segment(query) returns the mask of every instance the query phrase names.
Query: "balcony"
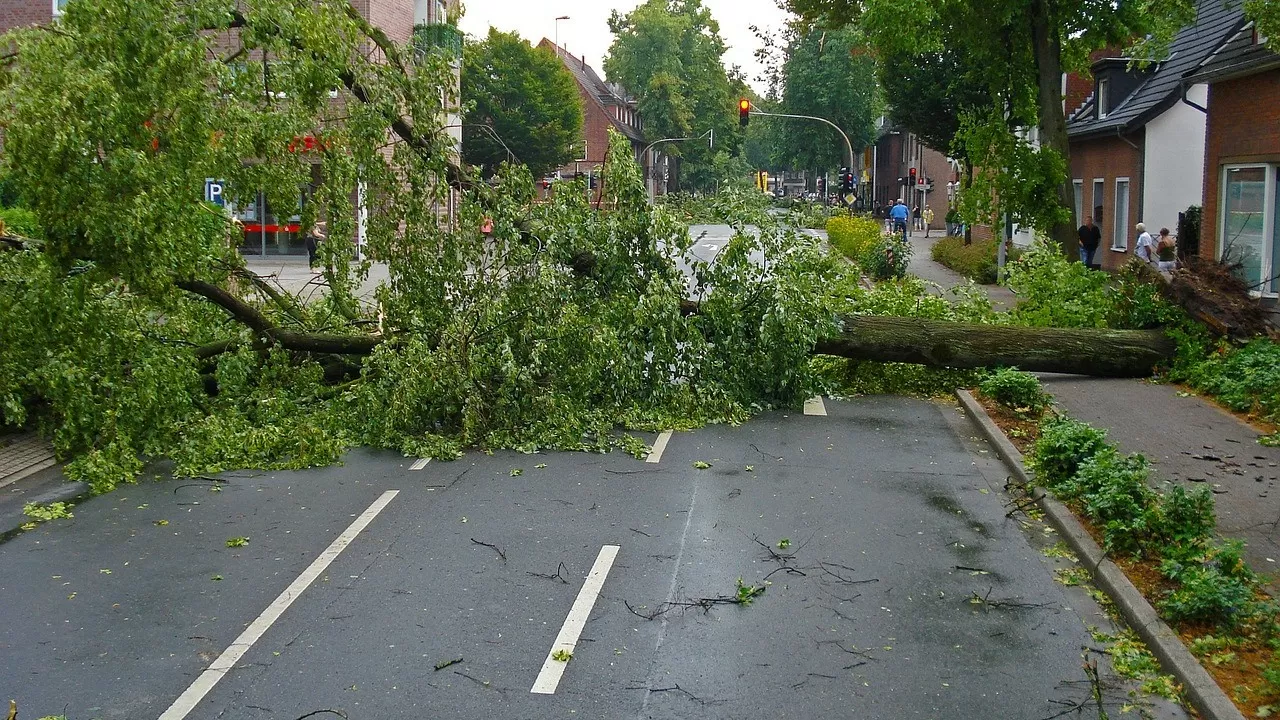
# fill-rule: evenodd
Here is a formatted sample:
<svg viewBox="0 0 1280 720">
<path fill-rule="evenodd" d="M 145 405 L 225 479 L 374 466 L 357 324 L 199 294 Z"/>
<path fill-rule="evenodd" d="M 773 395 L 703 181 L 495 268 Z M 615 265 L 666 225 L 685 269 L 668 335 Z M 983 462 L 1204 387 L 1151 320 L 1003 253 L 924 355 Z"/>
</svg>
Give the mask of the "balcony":
<svg viewBox="0 0 1280 720">
<path fill-rule="evenodd" d="M 463 36 L 460 30 L 452 25 L 444 23 L 436 24 L 420 24 L 415 26 L 413 33 L 413 48 L 420 58 L 432 53 L 442 53 L 452 62 L 460 61 L 462 54 Z"/>
</svg>

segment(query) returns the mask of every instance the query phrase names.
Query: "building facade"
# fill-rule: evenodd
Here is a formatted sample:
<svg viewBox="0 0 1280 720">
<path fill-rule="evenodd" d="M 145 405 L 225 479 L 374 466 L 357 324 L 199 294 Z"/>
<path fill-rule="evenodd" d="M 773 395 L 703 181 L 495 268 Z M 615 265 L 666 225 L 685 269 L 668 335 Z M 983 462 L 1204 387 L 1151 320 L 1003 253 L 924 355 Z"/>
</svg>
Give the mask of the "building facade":
<svg viewBox="0 0 1280 720">
<path fill-rule="evenodd" d="M 1132 66 L 1131 58 L 1095 55 L 1088 77 L 1067 76 L 1068 97 L 1078 101 L 1083 86 L 1090 90 L 1074 111 L 1067 107 L 1071 178 L 1074 190 L 1073 221 L 1080 226 L 1085 215 L 1092 215 L 1104 237 L 1094 261 L 1104 269 L 1116 269 L 1131 259 L 1137 237 L 1136 224 L 1142 222 L 1153 235 L 1163 227 L 1175 233 L 1190 208 L 1200 205 L 1204 193 L 1203 176 L 1208 88 L 1204 83 L 1187 83 L 1186 78 L 1241 22 L 1241 11 L 1219 0 L 1200 0 L 1196 21 L 1176 34 L 1165 60 L 1142 67 Z"/>
<path fill-rule="evenodd" d="M 1208 84 L 1208 113 L 1203 172 L 1204 194 L 1199 243 L 1200 254 L 1239 263 L 1241 275 L 1266 305 L 1274 309 L 1280 296 L 1280 112 L 1280 56 L 1268 50 L 1251 23 L 1242 22 L 1229 38 L 1210 56 L 1191 79 Z"/>
<path fill-rule="evenodd" d="M 634 157 L 643 169 L 646 185 L 653 195 L 665 194 L 674 169 L 665 154 L 656 149 L 644 150 L 648 146 L 643 130 L 643 122 L 634 99 L 619 85 L 605 82 L 583 57 L 575 56 L 545 37 L 537 46 L 554 52 L 575 79 L 584 110 L 583 136 L 578 145 L 575 159 L 562 166 L 559 171 L 559 179 L 571 179 L 585 176 L 598 171 L 603 166 L 609 145 L 608 136 L 610 128 L 624 135 L 630 142 Z"/>
<path fill-rule="evenodd" d="M 456 98 L 461 69 L 462 36 L 455 25 L 460 0 L 352 0 L 353 7 L 373 25 L 383 31 L 392 42 L 421 52 L 434 49 L 449 53 L 454 71 Z M 270 207 L 261 193 L 252 201 L 233 208 L 225 197 L 223 184 L 211 178 L 203 189 L 205 200 L 224 206 L 240 221 L 244 234 L 240 244 L 241 253 L 247 256 L 301 256 L 307 253 L 296 206 L 287 210 Z M 47 24 L 56 21 L 71 0 L 0 0 L 0 32 L 22 26 Z M 356 243 L 362 246 L 367 220 L 367 209 L 362 188 L 353 200 L 357 207 Z M 458 149 L 461 141 L 461 123 L 459 114 L 455 110 L 446 117 L 446 126 Z M 238 30 L 231 29 L 215 40 L 219 45 L 228 48 L 238 46 Z M 350 100 L 335 89 L 331 94 L 334 117 L 340 117 L 342 105 Z M 448 202 L 439 210 L 443 218 L 453 218 L 457 200 L 456 193 L 451 193 Z M 261 55 L 256 51 L 246 56 L 246 62 L 261 61 Z M 320 182 L 318 162 L 313 169 L 313 183 Z M 311 148 L 300 138 L 298 152 L 305 152 Z M 368 56 L 377 57 L 370 42 Z M 308 200 L 305 192 L 298 205 Z"/>
<path fill-rule="evenodd" d="M 945 154 L 925 145 L 918 136 L 901 128 L 886 126 L 881 131 L 872 151 L 871 194 L 868 200 L 870 209 L 890 207 L 901 197 L 910 209 L 919 207 L 922 211 L 927 207 L 934 211 L 930 230 L 945 229 L 945 217 L 950 206 L 950 196 L 956 176 L 954 166 Z"/>
</svg>

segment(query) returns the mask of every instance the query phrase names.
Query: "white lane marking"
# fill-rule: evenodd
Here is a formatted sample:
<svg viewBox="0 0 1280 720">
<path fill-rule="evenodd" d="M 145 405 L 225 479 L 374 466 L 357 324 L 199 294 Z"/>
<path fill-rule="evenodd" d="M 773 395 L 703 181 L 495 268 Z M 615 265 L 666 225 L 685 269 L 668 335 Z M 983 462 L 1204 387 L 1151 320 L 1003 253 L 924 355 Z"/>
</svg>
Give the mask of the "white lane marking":
<svg viewBox="0 0 1280 720">
<path fill-rule="evenodd" d="M 419 471 L 425 468 L 428 463 L 430 462 L 431 458 L 423 458 L 419 459 L 412 464 L 409 469 L 412 471 Z"/>
<path fill-rule="evenodd" d="M 552 647 L 532 688 L 530 693 L 543 694 L 554 694 L 569 662 L 553 658 L 557 652 L 562 651 L 572 654 L 582 631 L 620 548 L 615 545 L 604 545 L 600 552 L 564 623 Z"/>
<path fill-rule="evenodd" d="M 803 411 L 803 415 L 826 416 L 827 413 L 822 396 L 815 396 L 805 401 Z"/>
<path fill-rule="evenodd" d="M 158 720 L 183 720 L 203 698 L 224 677 L 285 611 L 329 566 L 346 548 L 362 530 L 366 528 L 400 491 L 388 489 L 340 535 L 264 610 L 161 716 Z"/>
<path fill-rule="evenodd" d="M 691 524 L 696 508 L 698 486 L 696 482 L 692 484 L 691 500 L 686 515 L 686 523 L 683 529 L 678 550 L 672 570 L 672 575 L 666 600 L 667 606 L 675 600 L 678 580 Z M 655 645 L 655 654 L 661 650 L 665 641 L 665 636 L 668 626 L 668 613 L 662 613 L 660 620 L 660 627 L 657 641 Z M 647 709 L 653 694 L 654 678 L 652 673 L 646 683 L 646 690 L 642 704 L 642 716 Z"/>
<path fill-rule="evenodd" d="M 659 434 L 650 452 L 646 457 L 645 463 L 659 463 L 663 454 L 672 435 L 672 430 L 665 430 Z"/>
</svg>

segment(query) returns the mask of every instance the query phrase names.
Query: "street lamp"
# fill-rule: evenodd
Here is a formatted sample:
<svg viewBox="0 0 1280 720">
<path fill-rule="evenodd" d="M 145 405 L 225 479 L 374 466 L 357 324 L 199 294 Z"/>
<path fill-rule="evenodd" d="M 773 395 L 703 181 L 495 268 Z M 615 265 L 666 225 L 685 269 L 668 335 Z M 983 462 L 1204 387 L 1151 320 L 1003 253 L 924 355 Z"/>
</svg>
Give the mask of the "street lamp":
<svg viewBox="0 0 1280 720">
<path fill-rule="evenodd" d="M 563 20 L 567 20 L 572 19 L 566 15 L 564 16 L 560 16 L 555 18 L 555 43 L 558 48 L 559 46 L 558 34 L 559 28 L 559 22 Z"/>
</svg>

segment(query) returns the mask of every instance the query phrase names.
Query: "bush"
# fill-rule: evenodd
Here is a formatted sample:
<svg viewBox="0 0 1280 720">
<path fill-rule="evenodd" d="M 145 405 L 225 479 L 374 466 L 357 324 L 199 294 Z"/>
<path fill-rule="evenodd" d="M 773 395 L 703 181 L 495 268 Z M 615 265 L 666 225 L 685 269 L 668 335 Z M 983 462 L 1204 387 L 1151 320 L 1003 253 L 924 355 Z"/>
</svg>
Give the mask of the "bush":
<svg viewBox="0 0 1280 720">
<path fill-rule="evenodd" d="M 864 250 L 858 259 L 858 263 L 865 274 L 879 281 L 902 278 L 906 276 L 912 249 L 909 243 L 904 241 L 898 235 L 881 235 L 879 239 Z"/>
<path fill-rule="evenodd" d="M 0 229 L 6 234 L 29 238 L 42 238 L 42 231 L 33 211 L 23 208 L 8 208 L 0 207 Z"/>
<path fill-rule="evenodd" d="M 1232 410 L 1250 413 L 1273 422 L 1280 420 L 1280 344 L 1265 338 L 1258 338 L 1241 347 L 1223 346 L 1203 360 L 1182 371 L 1179 376 L 1198 389 L 1211 393 Z"/>
<path fill-rule="evenodd" d="M 1042 413 L 1048 406 L 1050 398 L 1043 390 L 1039 380 L 1032 374 L 1019 371 L 1015 368 L 1001 368 L 990 374 L 978 387 L 982 394 L 1007 408 L 1021 412 Z"/>
<path fill-rule="evenodd" d="M 1208 488 L 1198 488 L 1190 493 L 1180 486 L 1174 486 L 1161 496 L 1156 511 L 1156 521 L 1152 530 L 1158 541 L 1167 548 L 1166 556 L 1185 557 L 1190 553 L 1199 553 L 1207 546 L 1215 526 L 1215 510 L 1213 497 Z"/>
<path fill-rule="evenodd" d="M 829 244 L 851 260 L 858 261 L 866 250 L 880 240 L 882 233 L 881 224 L 871 218 L 855 216 L 838 216 L 829 218 L 826 222 Z"/>
<path fill-rule="evenodd" d="M 1102 529 L 1106 549 L 1110 552 L 1136 552 L 1142 549 L 1156 518 L 1154 510 L 1157 506 L 1158 496 L 1148 485 L 1149 465 L 1142 455 L 1121 456 L 1114 448 L 1108 447 L 1081 463 L 1075 477 L 1065 485 L 1066 494 L 1080 497 L 1088 517 Z"/>
<path fill-rule="evenodd" d="M 1161 573 L 1178 584 L 1176 588 L 1167 592 L 1157 605 L 1166 619 L 1176 622 L 1208 622 L 1231 627 L 1254 609 L 1255 578 L 1240 558 L 1240 543 L 1230 542 L 1214 548 L 1189 561 L 1167 560 L 1161 564 Z"/>
<path fill-rule="evenodd" d="M 1039 482 L 1055 492 L 1074 477 L 1081 463 L 1095 455 L 1107 447 L 1105 431 L 1094 428 L 1086 423 L 1066 418 L 1052 417 L 1042 422 L 1030 464 Z"/>
<path fill-rule="evenodd" d="M 1112 305 L 1108 292 L 1108 274 L 1091 270 L 1077 262 L 1070 262 L 1053 246 L 1037 242 L 1017 260 L 1006 265 L 1007 285 L 1020 296 L 1018 304 L 1010 313 L 1017 324 L 1044 327 L 1107 327 L 1108 310 Z"/>
<path fill-rule="evenodd" d="M 933 245 L 931 252 L 932 259 L 957 272 L 981 284 L 995 284 L 997 280 L 997 256 L 998 244 L 996 240 L 976 242 L 966 245 L 962 236 L 950 236 L 941 239 Z"/>
</svg>

